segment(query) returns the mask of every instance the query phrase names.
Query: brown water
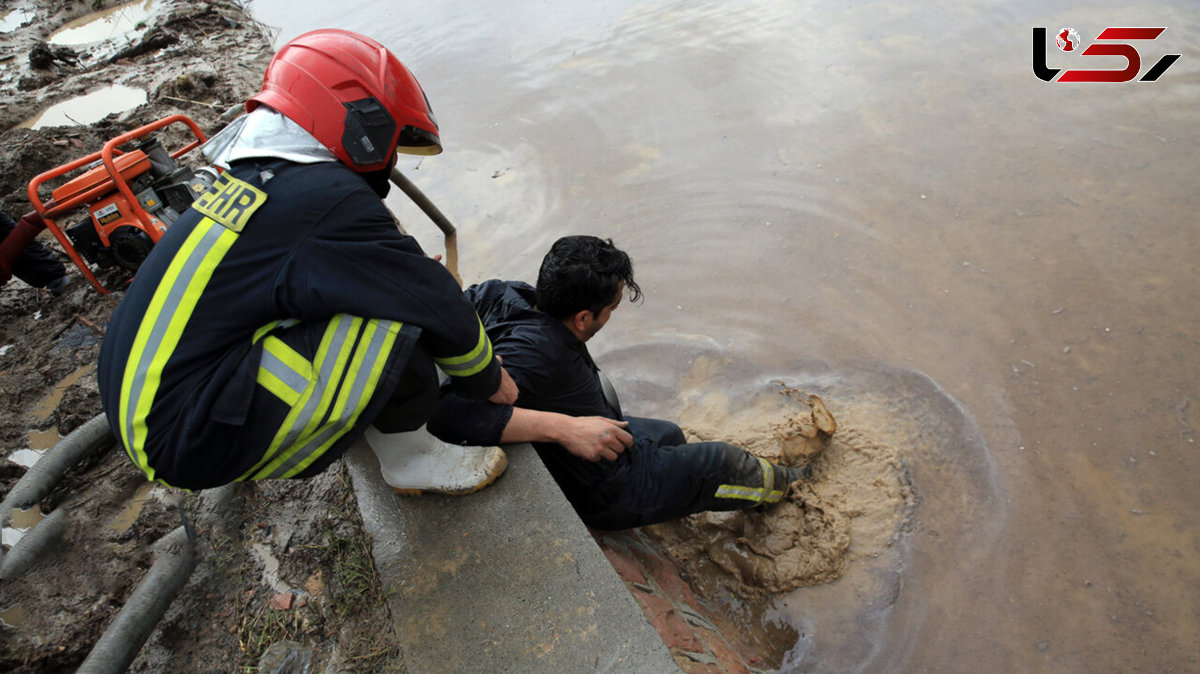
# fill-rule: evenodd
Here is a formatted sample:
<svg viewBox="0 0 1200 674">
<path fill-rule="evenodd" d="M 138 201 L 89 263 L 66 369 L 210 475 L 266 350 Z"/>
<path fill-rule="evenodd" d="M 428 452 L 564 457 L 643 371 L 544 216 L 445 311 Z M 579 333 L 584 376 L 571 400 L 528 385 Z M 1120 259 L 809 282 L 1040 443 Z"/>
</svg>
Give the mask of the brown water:
<svg viewBox="0 0 1200 674">
<path fill-rule="evenodd" d="M 921 503 L 902 550 L 877 576 L 795 591 L 778 608 L 803 634 L 786 667 L 798 671 L 1195 671 L 1200 668 L 1200 451 L 1194 439 L 1200 419 L 1200 242 L 1197 150 L 1200 139 L 1200 7 L 1186 0 L 1135 3 L 933 2 L 347 2 L 328 7 L 255 0 L 252 7 L 283 39 L 330 24 L 367 32 L 389 44 L 421 78 L 441 122 L 446 154 L 400 166 L 459 225 L 460 268 L 467 283 L 494 276 L 532 280 L 542 254 L 560 234 L 583 232 L 609 236 L 633 255 L 646 301 L 623 307 L 592 348 L 623 392 L 623 403 L 640 413 L 679 415 L 710 387 L 753 395 L 776 377 L 821 394 L 835 414 L 887 432 L 908 465 Z M 1156 83 L 1050 85 L 1032 75 L 1030 45 L 1034 26 L 1076 28 L 1087 42 L 1106 26 L 1167 26 L 1162 38 L 1140 45 L 1145 69 L 1164 53 L 1183 55 Z M 1050 67 L 1121 68 L 1120 59 L 1067 55 L 1049 46 Z M 700 354 L 731 359 L 717 382 L 688 376 Z M 436 229 L 417 219 L 411 231 L 436 251 Z"/>
</svg>

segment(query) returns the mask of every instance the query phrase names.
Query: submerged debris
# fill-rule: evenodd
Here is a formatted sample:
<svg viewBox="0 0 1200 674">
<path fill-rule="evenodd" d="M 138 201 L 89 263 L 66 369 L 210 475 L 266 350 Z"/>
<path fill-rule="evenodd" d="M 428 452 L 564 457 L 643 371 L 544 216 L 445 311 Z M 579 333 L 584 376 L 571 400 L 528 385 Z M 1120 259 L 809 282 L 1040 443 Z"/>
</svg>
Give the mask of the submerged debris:
<svg viewBox="0 0 1200 674">
<path fill-rule="evenodd" d="M 809 463 L 826 449 L 829 440 L 837 428 L 837 422 L 821 398 L 814 394 L 809 394 L 780 382 L 782 393 L 806 405 L 808 409 L 799 411 L 785 422 L 774 427 L 774 431 L 780 445 L 782 463 L 787 466 L 797 466 Z"/>
</svg>

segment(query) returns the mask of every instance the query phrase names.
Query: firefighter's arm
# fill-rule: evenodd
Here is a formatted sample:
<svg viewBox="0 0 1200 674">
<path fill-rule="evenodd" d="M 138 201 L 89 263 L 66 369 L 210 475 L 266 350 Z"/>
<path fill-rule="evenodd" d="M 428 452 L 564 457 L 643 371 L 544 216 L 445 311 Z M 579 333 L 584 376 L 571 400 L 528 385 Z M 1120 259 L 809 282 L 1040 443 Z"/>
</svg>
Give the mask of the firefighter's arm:
<svg viewBox="0 0 1200 674">
<path fill-rule="evenodd" d="M 333 212 L 354 214 L 349 216 L 330 215 L 309 231 L 280 269 L 275 290 L 281 313 L 305 320 L 324 320 L 337 313 L 403 322 L 406 326 L 420 328 L 420 339 L 463 396 L 478 400 L 495 399 L 510 402 L 516 397 L 511 379 L 506 380 L 478 316 L 451 274 L 437 261 L 427 257 L 413 238 L 399 234 L 389 213 L 371 192 L 365 189 L 348 194 Z"/>
<path fill-rule="evenodd" d="M 516 383 L 506 369 L 501 367 L 500 371 L 501 377 L 501 382 L 499 387 L 496 392 L 488 400 L 493 403 L 511 405 L 517 401 L 519 394 L 519 390 Z"/>
</svg>

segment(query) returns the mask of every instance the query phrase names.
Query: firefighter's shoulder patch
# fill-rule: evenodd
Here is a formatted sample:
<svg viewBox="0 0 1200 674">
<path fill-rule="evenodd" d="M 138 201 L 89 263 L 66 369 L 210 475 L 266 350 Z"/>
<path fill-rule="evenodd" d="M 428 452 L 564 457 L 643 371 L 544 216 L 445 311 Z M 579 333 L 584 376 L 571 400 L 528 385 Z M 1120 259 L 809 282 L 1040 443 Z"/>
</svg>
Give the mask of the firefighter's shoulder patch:
<svg viewBox="0 0 1200 674">
<path fill-rule="evenodd" d="M 192 208 L 232 231 L 240 233 L 252 215 L 268 199 L 266 194 L 248 183 L 223 173 L 208 191 L 196 199 L 192 204 Z"/>
</svg>

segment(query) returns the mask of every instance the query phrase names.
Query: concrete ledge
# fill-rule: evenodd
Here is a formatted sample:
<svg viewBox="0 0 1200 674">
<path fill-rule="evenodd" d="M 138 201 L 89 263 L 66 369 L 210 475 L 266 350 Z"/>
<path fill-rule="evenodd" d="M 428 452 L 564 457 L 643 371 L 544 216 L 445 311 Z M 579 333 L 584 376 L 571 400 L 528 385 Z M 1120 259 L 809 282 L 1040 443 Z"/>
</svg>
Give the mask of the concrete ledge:
<svg viewBox="0 0 1200 674">
<path fill-rule="evenodd" d="M 593 671 L 655 673 L 679 672 L 678 666 L 632 596 L 529 445 L 507 446 L 509 468 L 493 485 L 469 497 L 398 496 L 382 481 L 374 454 L 360 442 L 345 455 L 367 532 L 373 537 L 373 551 L 408 671 L 415 673 L 519 672 L 532 674 Z"/>
</svg>

